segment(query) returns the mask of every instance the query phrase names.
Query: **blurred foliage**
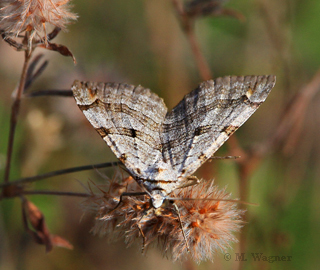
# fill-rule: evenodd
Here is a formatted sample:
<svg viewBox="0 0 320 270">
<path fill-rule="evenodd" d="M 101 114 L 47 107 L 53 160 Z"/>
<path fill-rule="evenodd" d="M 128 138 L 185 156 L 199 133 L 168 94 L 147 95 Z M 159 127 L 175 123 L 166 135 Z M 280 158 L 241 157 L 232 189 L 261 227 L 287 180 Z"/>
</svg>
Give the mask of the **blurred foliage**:
<svg viewBox="0 0 320 270">
<path fill-rule="evenodd" d="M 68 32 L 59 34 L 56 42 L 68 46 L 76 57 L 79 64 L 73 66 L 72 60 L 51 52 L 42 51 L 49 60 L 49 67 L 31 89 L 69 89 L 74 79 L 125 82 L 148 87 L 159 94 L 171 108 L 201 81 L 188 43 L 180 28 L 170 1 L 146 0 L 91 1 L 73 1 L 75 11 L 80 16 L 77 23 L 70 25 Z M 271 136 L 288 101 L 309 81 L 320 67 L 320 2 L 311 0 L 301 1 L 231 0 L 225 6 L 241 12 L 247 19 L 242 23 L 231 17 L 207 17 L 196 21 L 196 33 L 207 60 L 215 76 L 230 75 L 277 74 L 277 85 L 265 103 L 236 134 L 241 145 L 245 148 L 264 141 Z M 261 206 L 247 206 L 249 217 L 246 226 L 247 251 L 243 269 L 315 269 L 320 263 L 318 252 L 320 247 L 319 216 L 319 161 L 320 155 L 319 129 L 320 123 L 319 94 L 309 106 L 302 133 L 291 154 L 287 155 L 280 151 L 269 154 L 250 180 L 248 200 Z M 123 240 L 109 244 L 105 239 L 92 236 L 89 232 L 93 224 L 93 217 L 88 215 L 79 222 L 82 215 L 80 199 L 49 196 L 30 196 L 31 200 L 42 210 L 52 233 L 60 235 L 69 240 L 76 248 L 72 251 L 56 248 L 46 256 L 43 246 L 37 246 L 23 230 L 19 198 L 3 201 L 0 205 L 0 269 L 208 269 L 236 269 L 240 263 L 234 259 L 239 246 L 229 251 L 233 259 L 225 262 L 223 253 L 214 255 L 214 263 L 205 262 L 198 266 L 190 262 L 174 264 L 162 256 L 156 248 L 149 248 L 146 257 L 140 254 L 140 242 L 126 250 Z M 37 174 L 68 167 L 112 161 L 116 158 L 85 119 L 71 98 L 47 98 L 23 99 L 15 142 L 11 179 L 16 179 L 31 171 Z M 17 83 L 22 66 L 23 53 L 15 51 L 2 41 L 0 51 L 0 172 L 3 176 L 10 112 L 11 94 Z M 200 169 L 198 175 L 213 179 L 222 187 L 226 185 L 235 198 L 240 195 L 237 168 L 233 160 L 210 162 Z M 37 189 L 83 192 L 83 188 L 75 179 L 85 184 L 89 178 L 96 182 L 105 182 L 94 170 L 43 180 L 30 186 Z M 42 129 L 58 133 L 45 133 L 36 140 L 27 116 L 34 110 L 43 112 Z M 293 256 L 290 262 L 266 262 L 253 260 L 251 253 L 261 253 L 267 256 Z M 46 137 L 56 140 L 57 147 L 48 148 L 47 152 L 42 152 L 47 145 Z M 40 158 L 22 170 L 31 156 Z M 100 170 L 111 178 L 113 169 Z M 224 145 L 217 155 L 227 153 L 228 147 Z M 57 117 L 57 122 L 49 122 L 51 116 Z M 62 126 L 58 130 L 47 124 Z"/>
</svg>

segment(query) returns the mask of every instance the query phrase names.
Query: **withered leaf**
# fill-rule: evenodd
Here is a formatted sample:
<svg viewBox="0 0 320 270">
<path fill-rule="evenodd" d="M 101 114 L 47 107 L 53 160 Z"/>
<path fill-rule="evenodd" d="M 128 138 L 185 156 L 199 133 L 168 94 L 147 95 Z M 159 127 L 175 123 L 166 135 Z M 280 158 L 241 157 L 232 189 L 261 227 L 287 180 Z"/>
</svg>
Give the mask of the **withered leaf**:
<svg viewBox="0 0 320 270">
<path fill-rule="evenodd" d="M 42 213 L 33 203 L 24 198 L 22 208 L 23 222 L 25 230 L 30 234 L 36 243 L 46 246 L 46 252 L 50 252 L 54 246 L 64 247 L 65 248 L 72 249 L 73 247 L 68 241 L 56 235 L 51 235 L 45 221 L 44 215 Z M 30 223 L 34 231 L 28 227 Z"/>
<path fill-rule="evenodd" d="M 52 249 L 53 245 L 51 240 L 50 233 L 45 223 L 44 215 L 42 213 L 34 204 L 26 199 L 24 199 L 23 202 L 22 215 L 23 213 L 23 223 L 26 231 L 32 236 L 36 243 L 41 244 L 46 246 L 46 252 L 50 252 Z M 28 220 L 31 225 L 35 231 L 29 228 L 28 222 Z"/>
<path fill-rule="evenodd" d="M 57 27 L 55 27 L 52 32 L 51 31 L 48 35 L 47 33 L 47 39 L 50 40 L 54 39 L 59 33 L 61 30 L 61 28 Z"/>
<path fill-rule="evenodd" d="M 50 43 L 49 41 L 45 44 L 39 44 L 38 47 L 50 50 L 59 52 L 61 55 L 66 56 L 71 56 L 73 60 L 74 64 L 76 64 L 76 60 L 74 56 L 70 50 L 65 46 L 60 44 L 52 43 Z"/>
</svg>

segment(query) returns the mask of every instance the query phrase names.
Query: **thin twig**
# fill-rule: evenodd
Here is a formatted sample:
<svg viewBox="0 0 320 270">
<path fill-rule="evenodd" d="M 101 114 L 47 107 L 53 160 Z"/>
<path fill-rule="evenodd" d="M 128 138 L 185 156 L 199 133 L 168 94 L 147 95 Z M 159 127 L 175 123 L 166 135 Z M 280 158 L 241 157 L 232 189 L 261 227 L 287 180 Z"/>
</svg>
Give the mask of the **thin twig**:
<svg viewBox="0 0 320 270">
<path fill-rule="evenodd" d="M 48 90 L 41 90 L 25 94 L 24 96 L 27 97 L 34 97 L 49 96 L 53 96 L 68 97 L 72 97 L 73 95 L 71 90 L 62 90 L 50 89 Z"/>
<path fill-rule="evenodd" d="M 29 61 L 31 57 L 31 54 L 29 50 L 25 51 L 25 59 L 18 88 L 15 99 L 12 106 L 11 113 L 10 125 L 9 136 L 7 152 L 6 167 L 5 165 L 4 183 L 10 182 L 9 181 L 10 171 L 11 165 L 13 146 L 14 140 L 17 121 L 18 116 L 20 108 L 21 98 L 25 85 L 26 80 Z"/>
<path fill-rule="evenodd" d="M 29 183 L 60 175 L 77 172 L 87 170 L 102 168 L 114 166 L 116 166 L 120 164 L 120 162 L 110 162 L 106 163 L 96 164 L 82 166 L 64 169 L 50 172 L 30 177 L 23 178 L 13 181 L 1 184 L 0 183 L 0 188 L 11 185 L 16 185 Z"/>
<path fill-rule="evenodd" d="M 50 195 L 67 196 L 84 197 L 88 197 L 92 196 L 91 194 L 87 193 L 68 192 L 55 191 L 45 190 L 33 190 L 31 191 L 22 191 L 20 195 Z"/>
</svg>

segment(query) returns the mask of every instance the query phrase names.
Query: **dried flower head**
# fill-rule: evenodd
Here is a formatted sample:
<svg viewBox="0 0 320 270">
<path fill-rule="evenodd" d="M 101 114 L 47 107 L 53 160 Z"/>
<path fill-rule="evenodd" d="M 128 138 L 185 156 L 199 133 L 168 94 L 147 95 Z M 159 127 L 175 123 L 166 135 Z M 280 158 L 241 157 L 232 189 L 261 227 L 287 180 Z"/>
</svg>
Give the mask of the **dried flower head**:
<svg viewBox="0 0 320 270">
<path fill-rule="evenodd" d="M 218 250 L 224 250 L 229 247 L 231 243 L 237 241 L 232 232 L 238 231 L 242 226 L 241 216 L 243 211 L 236 208 L 236 202 L 226 200 L 231 196 L 223 190 L 220 190 L 211 183 L 204 183 L 174 191 L 172 197 L 177 198 L 174 202 L 179 210 L 177 211 L 172 202 L 167 200 L 162 207 L 157 209 L 151 208 L 148 195 L 132 196 L 124 196 L 120 205 L 120 193 L 142 192 L 140 188 L 130 176 L 122 182 L 112 181 L 105 192 L 99 187 L 101 192 L 97 195 L 92 192 L 92 196 L 85 201 L 86 209 L 97 211 L 95 224 L 92 230 L 94 234 L 112 236 L 117 239 L 122 236 L 125 238 L 125 242 L 129 245 L 133 243 L 136 239 L 142 237 L 143 241 L 143 249 L 151 243 L 157 241 L 164 254 L 170 254 L 173 260 L 182 259 L 187 253 L 189 247 L 194 260 L 198 262 L 207 259 L 212 259 L 212 255 Z M 183 229 L 186 239 L 186 241 L 181 230 Z M 181 224 L 178 215 L 179 211 L 181 219 Z"/>
<path fill-rule="evenodd" d="M 11 36 L 16 36 L 25 31 L 34 32 L 32 33 L 42 40 L 43 36 L 46 40 L 47 29 L 47 23 L 59 28 L 64 29 L 69 22 L 76 19 L 77 15 L 69 11 L 70 6 L 68 0 L 1 0 L 0 19 L 0 31 L 6 35 Z"/>
<path fill-rule="evenodd" d="M 221 190 L 212 183 L 203 182 L 197 185 L 175 191 L 173 197 L 179 198 L 196 199 L 198 200 L 177 200 L 176 203 L 179 209 L 184 230 L 187 237 L 193 259 L 198 262 L 208 259 L 212 259 L 212 254 L 218 250 L 225 251 L 232 243 L 237 241 L 233 233 L 239 231 L 243 224 L 241 217 L 244 211 L 237 208 L 237 203 L 232 200 L 228 201 L 230 194 L 226 193 L 225 189 Z M 186 245 L 183 245 L 183 235 L 176 233 L 170 233 L 170 242 L 166 241 L 166 245 L 171 248 L 174 259 L 178 259 L 178 257 L 187 252 Z"/>
</svg>

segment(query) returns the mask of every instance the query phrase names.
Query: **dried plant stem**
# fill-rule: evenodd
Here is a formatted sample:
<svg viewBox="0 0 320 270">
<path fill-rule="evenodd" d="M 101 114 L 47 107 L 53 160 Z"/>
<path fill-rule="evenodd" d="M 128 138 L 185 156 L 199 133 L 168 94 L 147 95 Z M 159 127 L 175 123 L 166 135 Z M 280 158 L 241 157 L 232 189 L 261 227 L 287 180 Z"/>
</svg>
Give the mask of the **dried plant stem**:
<svg viewBox="0 0 320 270">
<path fill-rule="evenodd" d="M 178 15 L 179 15 L 183 30 L 190 44 L 200 75 L 203 81 L 204 80 L 209 80 L 213 78 L 212 75 L 211 71 L 207 62 L 201 50 L 198 42 L 194 32 L 193 21 L 185 12 L 183 8 L 183 6 L 180 0 L 172 0 L 172 2 L 175 8 Z"/>
<path fill-rule="evenodd" d="M 60 175 L 77 172 L 87 170 L 116 166 L 120 164 L 120 162 L 110 162 L 106 163 L 96 164 L 82 166 L 69 168 L 50 172 L 30 177 L 23 178 L 13 181 L 1 184 L 0 183 L 0 188 L 2 188 L 6 186 L 24 184 L 33 182 L 41 180 Z"/>
<path fill-rule="evenodd" d="M 204 57 L 202 53 L 198 42 L 196 38 L 194 30 L 192 24 L 189 19 L 187 19 L 185 25 L 185 32 L 188 39 L 195 58 L 196 63 L 199 70 L 200 75 L 203 80 L 209 80 L 213 78 L 208 64 Z"/>
<path fill-rule="evenodd" d="M 31 57 L 31 53 L 27 49 L 25 52 L 25 57 L 23 67 L 19 84 L 15 98 L 15 99 L 12 106 L 11 113 L 10 125 L 9 136 L 7 152 L 7 157 L 5 169 L 4 179 L 4 183 L 8 183 L 9 181 L 10 172 L 12 156 L 14 139 L 17 121 L 20 108 L 21 98 L 24 88 L 26 81 L 29 61 Z"/>
</svg>

